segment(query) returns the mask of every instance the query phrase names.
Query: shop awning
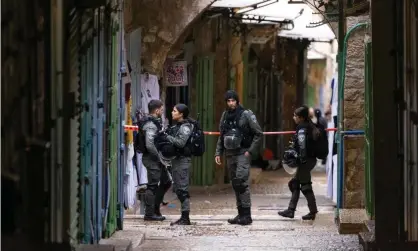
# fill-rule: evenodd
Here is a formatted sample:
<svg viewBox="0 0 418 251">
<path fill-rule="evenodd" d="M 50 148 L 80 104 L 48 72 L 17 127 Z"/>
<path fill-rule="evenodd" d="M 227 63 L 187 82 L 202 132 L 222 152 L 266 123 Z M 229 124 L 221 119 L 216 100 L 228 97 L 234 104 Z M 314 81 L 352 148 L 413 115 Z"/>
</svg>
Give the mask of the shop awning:
<svg viewBox="0 0 418 251">
<path fill-rule="evenodd" d="M 212 7 L 231 8 L 240 8 L 236 13 L 242 16 L 244 23 L 261 24 L 272 24 L 283 21 L 289 21 L 293 22 L 293 25 L 287 25 L 278 32 L 278 36 L 296 39 L 307 39 L 313 41 L 322 41 L 327 42 L 335 39 L 335 35 L 331 29 L 327 24 L 315 27 L 312 27 L 312 23 L 316 23 L 322 21 L 322 16 L 317 14 L 313 15 L 313 9 L 308 4 L 302 3 L 289 3 L 289 0 L 218 0 L 212 4 Z"/>
<path fill-rule="evenodd" d="M 211 7 L 215 7 L 234 8 L 242 8 L 257 4 L 264 2 L 266 1 L 264 0 L 216 0 L 211 6 Z"/>
<path fill-rule="evenodd" d="M 332 40 L 336 38 L 332 30 L 328 24 L 324 24 L 316 27 L 308 27 L 313 25 L 311 24 L 321 22 L 323 17 L 317 14 L 313 15 L 313 11 L 311 7 L 305 4 L 301 4 L 304 10 L 302 15 L 293 21 L 294 23 L 294 28 L 291 30 L 280 30 L 278 35 L 282 37 L 287 37 L 295 39 L 307 39 L 313 41 L 320 41 L 327 42 Z"/>
</svg>

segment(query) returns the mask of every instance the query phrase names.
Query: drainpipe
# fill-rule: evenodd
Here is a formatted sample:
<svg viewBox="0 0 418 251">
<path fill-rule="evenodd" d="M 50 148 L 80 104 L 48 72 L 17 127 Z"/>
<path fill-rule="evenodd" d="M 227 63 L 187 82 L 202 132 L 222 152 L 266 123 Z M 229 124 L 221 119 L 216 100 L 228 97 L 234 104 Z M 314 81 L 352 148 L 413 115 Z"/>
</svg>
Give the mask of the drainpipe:
<svg viewBox="0 0 418 251">
<path fill-rule="evenodd" d="M 353 32 L 360 28 L 366 27 L 369 24 L 365 23 L 358 23 L 349 30 L 343 39 L 339 37 L 339 46 L 342 44 L 342 47 L 339 47 L 339 66 L 338 95 L 338 117 L 338 133 L 337 137 L 338 147 L 338 179 L 337 186 L 338 184 L 337 192 L 338 190 L 337 203 L 337 207 L 338 209 L 342 208 L 343 204 L 343 192 L 344 184 L 343 186 L 344 176 L 344 142 L 343 138 L 344 134 L 349 134 L 348 132 L 344 132 L 344 96 L 345 78 L 346 58 L 348 41 L 351 36 Z M 364 132 L 359 132 L 355 134 L 364 134 Z"/>
<path fill-rule="evenodd" d="M 338 27 L 338 52 L 337 56 L 338 68 L 338 92 L 341 93 L 340 88 L 341 84 L 342 68 L 342 57 L 344 45 L 345 27 L 344 1 L 345 0 L 338 0 L 338 10 L 339 14 Z M 340 162 L 338 158 L 337 165 L 338 170 L 337 173 L 338 180 L 337 181 L 337 209 L 335 213 L 337 219 L 339 215 L 339 210 L 337 210 L 341 208 L 342 197 L 342 193 L 340 193 L 342 185 L 339 178 L 342 168 Z M 338 156 L 341 156 L 341 152 L 340 149 L 341 143 L 339 135 L 342 129 L 341 118 L 337 113 L 337 120 L 339 123 L 336 138 L 338 145 L 337 152 Z M 344 103 L 340 100 L 338 101 L 339 109 L 341 103 Z"/>
</svg>

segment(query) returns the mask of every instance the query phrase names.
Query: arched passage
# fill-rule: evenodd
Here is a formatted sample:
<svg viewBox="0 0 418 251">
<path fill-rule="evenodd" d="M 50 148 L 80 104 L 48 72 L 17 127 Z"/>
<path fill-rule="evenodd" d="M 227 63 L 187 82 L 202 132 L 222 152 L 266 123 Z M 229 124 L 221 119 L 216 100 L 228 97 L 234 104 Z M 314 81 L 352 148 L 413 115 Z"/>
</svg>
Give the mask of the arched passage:
<svg viewBox="0 0 418 251">
<path fill-rule="evenodd" d="M 158 0 L 154 1 L 150 0 L 127 0 L 125 4 L 125 31 L 129 32 L 140 27 L 142 28 L 142 52 L 143 66 L 147 71 L 158 75 L 162 70 L 166 57 L 171 48 L 187 27 L 199 14 L 213 2 L 213 0 L 172 0 L 174 1 Z"/>
</svg>

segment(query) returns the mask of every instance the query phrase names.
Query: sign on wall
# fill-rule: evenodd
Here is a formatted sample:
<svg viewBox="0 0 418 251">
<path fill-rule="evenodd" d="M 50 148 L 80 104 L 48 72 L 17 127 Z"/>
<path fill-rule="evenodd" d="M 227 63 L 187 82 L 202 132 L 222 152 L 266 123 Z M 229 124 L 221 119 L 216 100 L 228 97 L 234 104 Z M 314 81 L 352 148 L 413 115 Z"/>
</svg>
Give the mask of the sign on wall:
<svg viewBox="0 0 418 251">
<path fill-rule="evenodd" d="M 166 66 L 165 71 L 165 77 L 164 75 L 166 86 L 176 87 L 174 86 L 187 86 L 188 84 L 187 63 L 187 61 L 173 61 Z"/>
</svg>

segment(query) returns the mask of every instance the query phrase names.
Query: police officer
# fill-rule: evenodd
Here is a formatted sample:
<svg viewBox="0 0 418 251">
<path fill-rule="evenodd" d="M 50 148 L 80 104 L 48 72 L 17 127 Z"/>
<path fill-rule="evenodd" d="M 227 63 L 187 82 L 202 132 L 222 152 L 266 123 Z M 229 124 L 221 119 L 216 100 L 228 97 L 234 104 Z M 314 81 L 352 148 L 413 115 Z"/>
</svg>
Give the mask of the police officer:
<svg viewBox="0 0 418 251">
<path fill-rule="evenodd" d="M 251 155 L 258 153 L 261 144 L 263 132 L 257 121 L 255 116 L 252 111 L 244 109 L 240 104 L 238 95 L 234 90 L 228 90 L 225 95 L 225 100 L 227 104 L 227 110 L 223 112 L 220 122 L 220 137 L 218 138 L 215 156 L 215 160 L 216 164 L 221 165 L 221 156 L 225 151 L 227 166 L 229 170 L 233 188 L 235 192 L 238 214 L 235 218 L 227 220 L 231 224 L 247 225 L 252 223 L 251 212 L 251 200 L 250 195 L 249 182 Z"/>
<path fill-rule="evenodd" d="M 188 107 L 184 104 L 178 104 L 173 108 L 172 115 L 172 119 L 175 124 L 167 131 L 167 140 L 175 146 L 177 150 L 177 156 L 171 160 L 172 167 L 173 188 L 181 204 L 181 218 L 170 225 L 189 225 L 191 224 L 189 216 L 190 212 L 189 177 L 189 172 L 191 165 L 191 153 L 189 145 L 188 147 L 188 142 L 193 130 L 193 125 L 188 121 L 189 111 Z"/>
<path fill-rule="evenodd" d="M 145 192 L 145 212 L 144 221 L 161 221 L 165 220 L 165 217 L 161 215 L 160 206 L 170 181 L 166 170 L 162 169 L 165 168 L 160 162 L 157 149 L 154 143 L 154 139 L 158 133 L 162 129 L 161 118 L 163 111 L 163 102 L 159 100 L 151 100 L 148 105 L 149 112 L 150 114 L 143 117 L 139 122 L 139 127 L 145 134 L 144 141 L 146 149 L 143 152 L 143 156 L 142 161 L 147 170 L 148 181 L 147 188 Z"/>
<path fill-rule="evenodd" d="M 309 107 L 303 106 L 295 110 L 293 119 L 297 125 L 292 147 L 297 152 L 298 160 L 298 167 L 295 176 L 289 181 L 288 186 L 292 194 L 288 209 L 277 212 L 281 217 L 294 218 L 295 212 L 300 195 L 301 190 L 307 201 L 310 212 L 301 218 L 304 220 L 314 220 L 317 213 L 318 212 L 315 197 L 312 188 L 311 171 L 315 166 L 317 161 L 314 152 L 314 146 L 313 142 L 319 137 L 319 131 L 309 117 Z"/>
</svg>

